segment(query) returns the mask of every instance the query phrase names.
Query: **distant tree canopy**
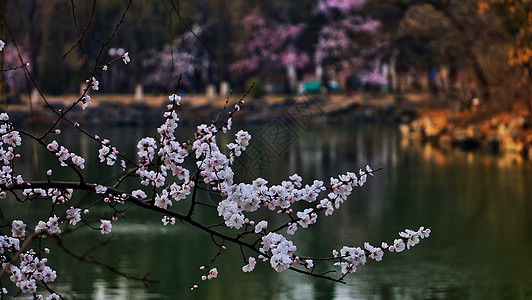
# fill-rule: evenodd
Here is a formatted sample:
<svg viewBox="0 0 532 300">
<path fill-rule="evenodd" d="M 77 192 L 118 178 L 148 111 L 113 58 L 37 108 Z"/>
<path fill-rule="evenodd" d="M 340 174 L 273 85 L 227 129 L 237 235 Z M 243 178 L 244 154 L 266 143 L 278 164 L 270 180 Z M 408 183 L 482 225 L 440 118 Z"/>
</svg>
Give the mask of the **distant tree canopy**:
<svg viewBox="0 0 532 300">
<path fill-rule="evenodd" d="M 487 10 L 493 10 L 499 17 L 499 21 L 504 30 L 508 33 L 512 40 L 512 47 L 508 52 L 510 64 L 521 66 L 528 81 L 532 80 L 532 1 L 528 0 L 479 0 L 479 10 L 480 14 L 484 14 Z"/>
<path fill-rule="evenodd" d="M 532 15 L 529 0 L 343 0 L 261 1 L 255 0 L 215 1 L 211 0 L 185 1 L 133 1 L 126 17 L 124 25 L 110 46 L 125 49 L 136 63 L 122 66 L 102 75 L 108 92 L 131 92 L 135 83 L 143 83 L 148 90 L 157 91 L 167 89 L 175 83 L 179 74 L 188 77 L 182 82 L 184 88 L 199 91 L 207 84 L 228 81 L 242 85 L 250 76 L 268 77 L 268 73 L 311 72 L 317 67 L 343 72 L 347 74 L 372 72 L 379 62 L 397 60 L 397 67 L 407 70 L 413 68 L 424 71 L 444 65 L 452 69 L 469 70 L 483 91 L 484 97 L 489 100 L 492 86 L 499 83 L 500 71 L 493 71 L 500 67 L 492 64 L 501 53 L 509 56 L 506 72 L 514 72 L 515 66 L 520 66 L 531 81 L 531 25 Z M 10 31 L 4 30 L 4 39 L 9 40 L 9 35 L 24 38 L 16 42 L 28 55 L 33 66 L 32 73 L 47 93 L 77 92 L 87 70 L 92 67 L 101 45 L 93 41 L 102 41 L 114 28 L 128 2 L 120 0 L 94 1 L 37 1 L 10 1 L 6 3 L 4 16 Z M 104 53 L 104 59 L 109 59 L 112 53 Z"/>
</svg>

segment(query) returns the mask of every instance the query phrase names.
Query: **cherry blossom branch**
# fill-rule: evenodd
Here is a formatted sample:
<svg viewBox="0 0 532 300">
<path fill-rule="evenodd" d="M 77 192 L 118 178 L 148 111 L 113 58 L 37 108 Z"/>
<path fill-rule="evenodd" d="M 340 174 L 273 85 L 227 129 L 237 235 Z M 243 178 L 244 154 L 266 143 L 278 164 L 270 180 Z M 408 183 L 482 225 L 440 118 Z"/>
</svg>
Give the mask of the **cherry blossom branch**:
<svg viewBox="0 0 532 300">
<path fill-rule="evenodd" d="M 34 239 L 42 234 L 42 232 L 34 232 L 34 233 L 24 239 L 24 241 L 22 245 L 16 253 L 12 256 L 10 260 L 10 264 L 13 264 L 24 251 L 25 251 L 32 241 Z M 8 264 L 7 264 L 3 266 L 1 271 L 0 272 L 0 278 L 2 278 L 4 274 L 5 274 L 8 267 Z"/>
<path fill-rule="evenodd" d="M 24 135 L 25 135 L 31 138 L 35 141 L 42 146 L 46 148 L 47 147 L 46 143 L 43 142 L 42 139 L 36 137 L 32 134 L 23 130 L 16 130 L 18 131 Z M 85 182 L 84 176 L 81 173 L 73 164 L 69 162 L 65 162 L 69 168 L 75 172 L 79 179 L 80 183 L 84 184 Z"/>
<path fill-rule="evenodd" d="M 83 227 L 70 228 L 84 222 L 91 230 L 99 230 L 103 234 L 111 233 L 113 225 L 132 206 L 164 214 L 163 225 L 175 224 L 176 219 L 207 233 L 218 249 L 202 277 L 191 289 L 196 289 L 200 281 L 217 277 L 218 271 L 214 264 L 229 244 L 237 244 L 245 262 L 245 252 L 249 252 L 271 265 L 278 272 L 289 270 L 318 278 L 344 283 L 346 276 L 371 259 L 380 261 L 386 249 L 392 252 L 400 252 L 415 245 L 430 234 L 430 229 L 404 230 L 391 246 L 383 242 L 378 248 L 365 243 L 364 248 L 344 246 L 329 257 L 315 258 L 297 256 L 298 247 L 279 232 L 285 229 L 287 234 L 292 235 L 300 228 L 305 228 L 316 223 L 319 215 L 329 216 L 344 203 L 354 188 L 364 185 L 368 177 L 383 168 L 373 170 L 368 166 L 357 173 L 349 172 L 330 178 L 330 185 L 316 179 L 312 184 L 303 185 L 303 179 L 295 173 L 279 185 L 269 185 L 267 180 L 258 177 L 251 183 L 234 183 L 233 163 L 248 147 L 251 135 L 243 129 L 237 132 L 233 143 L 226 144 L 224 150 L 216 141 L 217 135 L 231 130 L 233 116 L 240 108 L 253 85 L 247 91 L 227 114 L 223 114 L 229 103 L 230 95 L 212 123 L 198 126 L 195 135 L 184 143 L 179 142 L 174 134 L 179 122 L 176 111 L 181 97 L 175 94 L 169 97 L 168 111 L 164 112 L 165 122 L 157 130 L 158 136 L 142 138 L 137 144 L 139 161 L 135 162 L 120 154 L 109 141 L 90 134 L 66 116 L 81 102 L 84 110 L 90 102 L 89 89 L 97 90 L 99 83 L 94 76 L 99 69 L 103 70 L 122 59 L 125 64 L 129 62 L 128 52 L 102 65 L 100 61 L 105 49 L 115 37 L 132 3 L 130 0 L 114 30 L 102 44 L 81 96 L 63 109 L 55 110 L 47 100 L 31 75 L 26 65 L 22 65 L 47 107 L 57 116 L 47 131 L 39 137 L 24 131 L 18 131 L 10 124 L 8 114 L 0 113 L 0 163 L 4 163 L 0 171 L 0 198 L 4 198 L 9 191 L 20 202 L 52 200 L 48 220 L 40 220 L 30 236 L 26 238 L 26 224 L 20 220 L 11 221 L 11 236 L 0 235 L 1 250 L 13 254 L 11 264 L 5 264 L 0 277 L 8 271 L 21 293 L 35 295 L 37 279 L 49 290 L 46 283 L 55 280 L 56 272 L 45 266 L 46 258 L 42 258 L 42 244 L 44 236 L 52 236 L 65 252 L 81 261 L 93 263 L 122 276 L 148 282 L 147 274 L 143 277 L 133 277 L 90 256 L 94 251 L 107 244 L 107 240 L 98 244 L 81 254 L 76 253 L 63 244 L 63 236 Z M 56 128 L 62 120 L 101 145 L 98 158 L 112 167 L 122 157 L 122 172 L 112 185 L 106 186 L 96 183 L 87 183 L 83 171 L 85 158 L 70 152 L 55 141 L 48 143 L 48 136 L 52 133 L 61 134 Z M 15 149 L 22 143 L 19 134 L 29 137 L 58 157 L 58 162 L 73 169 L 79 181 L 56 181 L 51 179 L 52 171 L 47 171 L 47 181 L 27 181 L 15 172 L 15 159 L 21 158 Z M 112 216 L 111 220 L 101 218 L 99 227 L 82 216 L 81 199 L 74 207 L 67 203 L 75 191 L 87 191 L 87 197 L 94 193 L 100 198 L 83 209 L 83 215 L 87 215 L 92 205 L 103 205 Z M 283 224 L 272 230 L 267 230 L 268 222 L 248 219 L 254 211 L 265 208 L 285 216 Z M 194 215 L 197 204 L 217 211 L 223 222 L 209 226 Z M 213 205 L 199 202 L 198 189 L 221 195 L 219 201 L 212 200 Z M 133 191 L 118 189 L 128 177 L 135 177 L 144 188 Z M 318 274 L 313 260 L 321 263 L 331 262 L 341 269 L 341 275 L 331 269 Z M 181 23 L 201 42 L 199 38 L 180 17 L 179 2 L 170 1 L 172 8 L 177 14 Z M 94 15 L 96 0 L 94 0 L 90 18 L 78 40 L 65 56 L 80 43 Z M 242 270 L 247 273 L 254 269 L 256 259 L 252 255 Z M 26 251 L 29 241 L 39 236 L 38 255 L 32 248 Z M 168 208 L 178 201 L 191 201 L 179 211 Z M 195 169 L 185 167 L 184 161 L 194 160 Z M 296 203 L 306 203 L 302 211 L 294 211 Z M 127 170 L 125 160 L 134 167 Z M 33 269 L 24 267 L 28 263 L 35 265 Z M 14 263 L 20 260 L 20 268 Z M 151 195 L 145 195 L 149 188 Z M 19 59 L 24 63 L 19 51 Z"/>
<path fill-rule="evenodd" d="M 94 74 L 98 67 L 98 63 L 103 53 L 103 51 L 107 45 L 109 45 L 114 38 L 118 31 L 118 30 L 123 23 L 133 1 L 134 0 L 129 0 L 125 10 L 123 12 L 120 21 L 115 25 L 115 29 L 114 30 L 105 42 L 103 42 L 98 55 L 97 55 L 94 69 L 91 73 L 91 77 L 95 75 Z"/>
<path fill-rule="evenodd" d="M 0 69 L 0 72 L 4 72 L 11 71 L 19 69 L 28 67 L 29 65 L 29 63 L 25 63 L 19 66 L 16 66 L 5 69 Z"/>
<path fill-rule="evenodd" d="M 79 130 L 86 135 L 92 139 L 96 139 L 94 137 L 86 132 L 79 128 L 79 124 L 77 122 L 73 122 L 69 120 L 65 117 L 78 103 L 82 102 L 88 91 L 92 87 L 97 87 L 97 82 L 94 78 L 95 73 L 98 68 L 98 64 L 101 57 L 106 46 L 109 45 L 114 38 L 118 31 L 120 27 L 125 20 L 126 15 L 130 7 L 133 0 L 129 0 L 128 4 L 122 15 L 121 19 L 115 26 L 115 28 L 106 41 L 102 43 L 98 54 L 95 60 L 95 65 L 93 69 L 90 74 L 87 87 L 83 91 L 81 96 L 69 106 L 66 110 L 62 110 L 58 112 L 47 102 L 42 92 L 38 89 L 40 95 L 48 106 L 58 117 L 48 131 L 43 134 L 39 139 L 44 139 L 47 135 L 54 131 L 57 126 L 62 119 L 66 121 L 75 128 Z M 34 86 L 38 88 L 34 80 L 32 79 Z M 95 4 L 96 0 L 94 0 L 93 6 Z"/>
<path fill-rule="evenodd" d="M 242 236 L 231 236 L 214 230 L 210 227 L 202 224 L 192 219 L 191 216 L 184 215 L 174 211 L 162 208 L 145 203 L 145 202 L 130 195 L 124 196 L 124 192 L 111 188 L 107 188 L 106 193 L 114 195 L 121 195 L 125 201 L 128 201 L 147 209 L 160 212 L 177 218 L 208 233 L 212 236 L 216 236 L 220 238 L 224 241 L 229 241 L 237 244 L 241 247 L 247 248 L 264 257 L 268 257 L 268 255 L 259 249 L 258 249 L 253 245 L 242 240 Z M 72 182 L 29 182 L 20 185 L 12 186 L 12 190 L 31 188 L 71 188 L 91 191 L 96 189 L 97 185 L 91 184 L 83 184 Z M 312 271 L 304 270 L 290 266 L 289 269 L 293 271 L 314 277 L 325 279 L 337 282 L 346 283 L 343 279 L 347 273 L 351 272 L 354 266 L 348 267 L 344 275 L 338 279 L 324 274 L 315 273 Z M 320 261 L 321 260 L 329 260 L 342 259 L 349 256 L 344 255 L 340 257 L 336 256 L 325 258 L 312 258 L 312 260 Z M 363 252 L 367 255 L 371 255 L 372 251 L 366 250 Z M 402 241 L 407 242 L 409 238 L 403 237 Z M 0 186 L 0 188 L 8 188 L 4 186 Z M 83 255 L 78 255 L 78 257 L 83 257 Z"/>
</svg>

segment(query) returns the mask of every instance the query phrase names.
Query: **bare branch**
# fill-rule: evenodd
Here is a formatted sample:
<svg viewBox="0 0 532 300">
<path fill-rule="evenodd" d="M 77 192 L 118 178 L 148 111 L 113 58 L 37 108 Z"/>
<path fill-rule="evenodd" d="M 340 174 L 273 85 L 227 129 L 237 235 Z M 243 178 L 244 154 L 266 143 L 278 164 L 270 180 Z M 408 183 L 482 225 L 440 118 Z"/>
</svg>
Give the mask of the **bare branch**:
<svg viewBox="0 0 532 300">
<path fill-rule="evenodd" d="M 68 254 L 75 258 L 76 258 L 80 261 L 88 263 L 97 265 L 104 269 L 106 269 L 125 278 L 140 281 L 144 283 L 158 283 L 158 281 L 152 280 L 147 278 L 149 273 L 142 277 L 133 276 L 129 274 L 119 270 L 115 267 L 102 262 L 87 255 L 89 253 L 85 253 L 81 255 L 76 253 L 69 248 L 65 246 L 62 239 L 56 236 L 53 236 L 57 242 L 58 246 L 64 251 Z"/>
</svg>

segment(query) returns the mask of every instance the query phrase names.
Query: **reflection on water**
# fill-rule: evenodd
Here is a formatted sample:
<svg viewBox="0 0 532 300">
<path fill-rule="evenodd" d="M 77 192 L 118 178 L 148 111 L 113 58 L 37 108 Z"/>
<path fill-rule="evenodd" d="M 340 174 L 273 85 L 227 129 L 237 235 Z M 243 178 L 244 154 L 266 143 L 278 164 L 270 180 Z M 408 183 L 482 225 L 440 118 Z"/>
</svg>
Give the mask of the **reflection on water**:
<svg viewBox="0 0 532 300">
<path fill-rule="evenodd" d="M 138 286 L 136 287 L 131 285 L 125 278 L 121 277 L 122 278 L 117 278 L 116 283 L 112 285 L 108 281 L 102 280 L 95 280 L 93 284 L 93 292 L 91 298 L 95 300 L 104 300 L 108 299 L 123 300 L 160 299 L 160 295 L 155 293 L 149 293 L 145 288 Z"/>
<path fill-rule="evenodd" d="M 123 219 L 113 226 L 115 236 L 110 246 L 99 250 L 96 255 L 110 263 L 120 262 L 122 270 L 141 276 L 150 271 L 151 278 L 161 281 L 144 288 L 140 283 L 115 276 L 92 265 L 82 265 L 58 251 L 49 263 L 60 271 L 56 286 L 59 290 L 80 299 L 417 299 L 532 299 L 532 183 L 532 171 L 528 162 L 509 156 L 491 156 L 454 150 L 443 150 L 402 140 L 398 131 L 393 126 L 317 126 L 300 135 L 281 156 L 269 151 L 267 146 L 261 148 L 270 159 L 270 167 L 262 171 L 262 176 L 276 184 L 296 172 L 307 179 L 319 178 L 326 181 L 339 173 L 364 167 L 368 163 L 373 167 L 384 167 L 363 188 L 359 188 L 344 206 L 329 218 L 320 216 L 318 224 L 298 233 L 293 239 L 305 255 L 325 256 L 343 245 L 358 246 L 367 240 L 374 244 L 394 239 L 399 231 L 424 225 L 433 227 L 433 235 L 411 250 L 400 254 L 386 253 L 382 263 L 370 262 L 351 277 L 346 285 L 316 280 L 286 272 L 278 274 L 266 264 L 259 264 L 253 273 L 245 274 L 241 271 L 242 261 L 239 250 L 229 247 L 226 255 L 216 263 L 221 276 L 192 292 L 187 289 L 201 277 L 200 265 L 207 263 L 215 252 L 208 236 L 183 224 L 162 228 L 159 215 L 131 208 Z M 88 177 L 97 180 L 113 176 L 113 169 L 90 163 L 96 160 L 98 148 L 87 139 L 82 138 L 78 143 L 76 133 L 65 132 L 65 144 L 74 144 L 71 150 L 89 157 L 86 172 Z M 105 130 L 105 138 L 110 138 L 122 153 L 133 155 L 137 139 L 149 133 L 149 129 L 116 128 Z M 96 232 L 84 231 L 64 241 L 81 252 L 103 238 Z M 41 170 L 53 167 L 55 176 L 72 177 L 68 170 L 55 167 L 55 160 L 48 153 L 40 152 L 35 155 L 29 146 L 25 151 L 24 156 L 39 155 Z M 40 209 L 25 210 L 37 218 L 46 208 L 44 203 Z M 21 210 L 14 204 L 5 210 L 11 217 Z M 25 165 L 26 177 L 35 170 L 35 166 Z M 257 128 L 250 133 L 256 137 L 262 130 Z M 230 137 L 220 137 L 221 142 L 230 142 Z"/>
</svg>

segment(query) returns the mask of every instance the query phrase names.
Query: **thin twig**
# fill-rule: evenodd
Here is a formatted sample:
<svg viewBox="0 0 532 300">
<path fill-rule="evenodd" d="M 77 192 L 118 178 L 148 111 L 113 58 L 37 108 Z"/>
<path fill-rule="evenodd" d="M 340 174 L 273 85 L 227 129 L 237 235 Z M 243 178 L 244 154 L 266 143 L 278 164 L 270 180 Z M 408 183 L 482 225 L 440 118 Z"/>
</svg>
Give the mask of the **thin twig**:
<svg viewBox="0 0 532 300">
<path fill-rule="evenodd" d="M 109 265 L 91 257 L 87 257 L 84 253 L 84 255 L 79 255 L 64 245 L 62 239 L 56 236 L 53 236 L 57 242 L 58 246 L 64 251 L 68 254 L 75 258 L 76 258 L 80 261 L 97 265 L 114 273 L 129 279 L 140 281 L 144 283 L 158 283 L 158 281 L 152 280 L 147 278 L 149 273 L 142 277 L 133 276 L 129 274 L 119 270 L 114 266 Z"/>
<path fill-rule="evenodd" d="M 93 18 L 95 12 L 96 6 L 96 0 L 94 0 L 90 16 L 88 21 L 84 28 L 82 33 L 72 47 L 63 55 L 63 59 L 65 59 L 68 54 L 79 44 L 85 35 L 86 32 Z M 72 1 L 72 5 L 74 20 L 74 22 L 76 22 L 75 13 L 74 9 L 75 9 L 73 2 Z M 77 23 L 76 26 L 77 28 Z"/>
</svg>

